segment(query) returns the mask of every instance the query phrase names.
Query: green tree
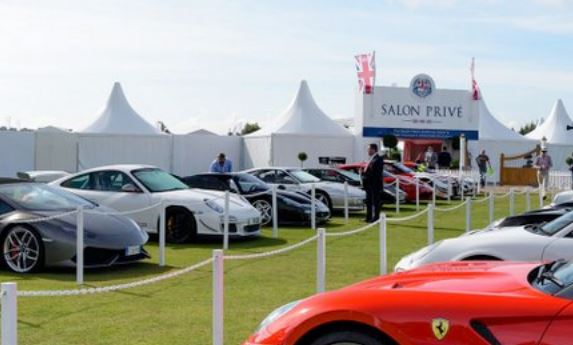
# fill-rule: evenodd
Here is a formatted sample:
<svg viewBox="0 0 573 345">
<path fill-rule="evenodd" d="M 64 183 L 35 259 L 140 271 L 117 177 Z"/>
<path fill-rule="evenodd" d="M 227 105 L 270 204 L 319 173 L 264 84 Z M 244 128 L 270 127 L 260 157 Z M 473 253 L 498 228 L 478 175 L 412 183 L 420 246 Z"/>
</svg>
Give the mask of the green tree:
<svg viewBox="0 0 573 345">
<path fill-rule="evenodd" d="M 303 152 L 299 152 L 297 158 L 298 156 L 298 158 L 301 163 L 301 168 L 303 167 L 303 163 L 308 159 L 308 157 L 307 153 Z"/>
<path fill-rule="evenodd" d="M 254 122 L 255 123 L 246 123 L 240 133 L 242 136 L 255 132 L 261 128 L 258 123 Z"/>
<path fill-rule="evenodd" d="M 531 132 L 536 129 L 537 126 L 535 122 L 532 121 L 532 122 L 526 124 L 522 126 L 519 130 L 519 134 L 524 135 L 525 135 Z"/>
</svg>

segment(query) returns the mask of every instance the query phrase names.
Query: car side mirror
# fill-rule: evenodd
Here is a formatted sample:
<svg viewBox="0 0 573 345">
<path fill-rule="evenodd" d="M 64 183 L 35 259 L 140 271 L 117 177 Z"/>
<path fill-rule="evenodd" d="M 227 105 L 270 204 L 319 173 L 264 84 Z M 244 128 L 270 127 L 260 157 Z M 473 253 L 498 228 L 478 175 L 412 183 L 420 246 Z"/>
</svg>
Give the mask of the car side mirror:
<svg viewBox="0 0 573 345">
<path fill-rule="evenodd" d="M 124 184 L 121 189 L 123 191 L 121 192 L 132 193 L 136 193 L 140 192 L 139 188 L 133 184 L 131 183 L 126 183 L 128 184 Z"/>
<path fill-rule="evenodd" d="M 283 185 L 278 185 L 277 189 L 282 190 L 286 190 L 286 187 Z"/>
</svg>

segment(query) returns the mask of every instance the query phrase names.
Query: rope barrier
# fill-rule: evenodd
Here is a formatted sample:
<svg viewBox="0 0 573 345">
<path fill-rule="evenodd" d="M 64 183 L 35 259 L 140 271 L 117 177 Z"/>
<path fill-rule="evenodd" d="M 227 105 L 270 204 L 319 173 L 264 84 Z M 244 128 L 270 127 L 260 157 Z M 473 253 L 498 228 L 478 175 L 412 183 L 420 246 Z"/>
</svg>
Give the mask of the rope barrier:
<svg viewBox="0 0 573 345">
<path fill-rule="evenodd" d="M 504 194 L 500 195 L 497 195 L 493 194 L 496 199 L 501 199 L 509 196 L 512 192 L 511 191 Z"/>
<path fill-rule="evenodd" d="M 327 231 L 326 236 L 331 237 L 340 237 L 347 236 L 359 233 L 367 230 L 376 225 L 380 223 L 380 218 L 378 221 L 371 223 L 357 229 L 352 230 L 343 232 L 328 232 Z"/>
<path fill-rule="evenodd" d="M 225 255 L 224 258 L 226 260 L 244 260 L 253 259 L 271 256 L 281 254 L 296 249 L 316 240 L 318 237 L 318 235 L 315 235 L 302 241 L 287 247 L 274 250 L 266 252 L 250 254 L 234 255 Z"/>
<path fill-rule="evenodd" d="M 495 196 L 493 194 L 489 196 L 484 198 L 480 199 L 473 200 L 474 205 L 475 204 L 484 203 L 488 201 L 489 201 L 490 197 L 491 198 Z"/>
<path fill-rule="evenodd" d="M 427 207 L 427 208 L 413 215 L 399 218 L 386 218 L 387 222 L 399 222 L 411 220 L 416 218 L 422 215 L 427 213 L 429 209 L 429 207 Z"/>
<path fill-rule="evenodd" d="M 103 287 L 87 288 L 63 290 L 28 290 L 18 291 L 18 297 L 42 297 L 65 296 L 73 296 L 94 294 L 105 293 L 128 289 L 151 284 L 179 276 L 193 271 L 209 264 L 214 260 L 209 258 L 194 265 L 158 276 L 133 282 Z"/>
<path fill-rule="evenodd" d="M 449 212 L 458 209 L 462 207 L 469 202 L 467 198 L 463 203 L 459 204 L 458 205 L 447 208 L 434 207 L 435 212 L 436 211 L 443 212 Z"/>
</svg>

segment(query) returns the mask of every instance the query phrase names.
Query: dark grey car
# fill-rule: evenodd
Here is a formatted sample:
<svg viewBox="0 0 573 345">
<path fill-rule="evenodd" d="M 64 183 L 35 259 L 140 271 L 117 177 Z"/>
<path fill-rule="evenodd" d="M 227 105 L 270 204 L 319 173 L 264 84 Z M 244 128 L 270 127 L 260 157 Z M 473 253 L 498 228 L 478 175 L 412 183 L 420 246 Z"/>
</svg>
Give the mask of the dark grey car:
<svg viewBox="0 0 573 345">
<path fill-rule="evenodd" d="M 132 262 L 150 257 L 143 247 L 149 236 L 133 221 L 127 217 L 107 214 L 114 211 L 99 206 L 64 190 L 38 183 L 9 179 L 0 179 L 0 250 L 2 254 L 0 261 L 3 265 L 14 272 L 23 273 L 41 270 L 45 266 L 61 266 L 74 265 L 76 253 L 76 214 L 60 215 L 74 211 L 79 207 L 84 207 L 84 262 L 86 267 L 99 267 Z M 39 221 L 35 220 L 58 215 L 56 218 Z"/>
</svg>

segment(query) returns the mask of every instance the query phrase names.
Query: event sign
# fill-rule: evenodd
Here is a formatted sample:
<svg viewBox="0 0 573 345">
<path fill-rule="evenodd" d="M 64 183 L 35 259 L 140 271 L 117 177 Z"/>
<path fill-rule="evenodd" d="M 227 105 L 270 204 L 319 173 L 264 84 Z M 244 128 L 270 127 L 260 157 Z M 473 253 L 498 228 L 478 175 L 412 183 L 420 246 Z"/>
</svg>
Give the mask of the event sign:
<svg viewBox="0 0 573 345">
<path fill-rule="evenodd" d="M 366 137 L 381 137 L 388 134 L 392 134 L 400 138 L 436 138 L 443 139 L 450 138 L 464 134 L 467 139 L 478 140 L 479 121 L 476 101 L 472 100 L 471 92 L 467 90 L 457 90 L 437 89 L 433 79 L 425 74 L 419 74 L 412 79 L 409 87 L 375 87 L 374 92 L 368 95 L 362 95 L 359 104 L 357 119 L 362 122 L 362 135 Z"/>
</svg>

